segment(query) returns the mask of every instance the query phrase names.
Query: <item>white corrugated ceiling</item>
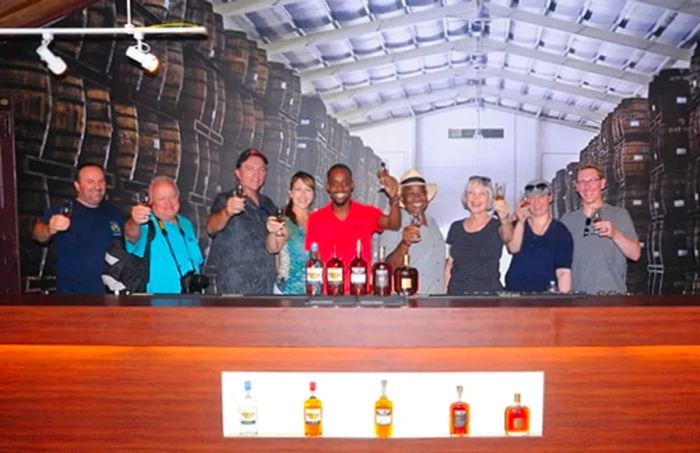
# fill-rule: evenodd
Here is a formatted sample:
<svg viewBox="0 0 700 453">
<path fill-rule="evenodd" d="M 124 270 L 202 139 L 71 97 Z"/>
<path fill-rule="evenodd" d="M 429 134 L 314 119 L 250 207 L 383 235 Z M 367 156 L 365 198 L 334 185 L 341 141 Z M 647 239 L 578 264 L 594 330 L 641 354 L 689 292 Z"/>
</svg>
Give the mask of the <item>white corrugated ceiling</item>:
<svg viewBox="0 0 700 453">
<path fill-rule="evenodd" d="M 263 43 L 271 59 L 285 62 L 300 73 L 305 94 L 319 93 L 335 117 L 352 127 L 430 112 L 457 105 L 482 106 L 550 119 L 575 127 L 592 128 L 625 97 L 645 96 L 649 80 L 661 69 L 672 66 L 687 66 L 700 28 L 700 1 L 686 0 L 301 0 L 239 0 L 228 2 L 213 0 L 215 11 L 225 15 L 227 28 L 242 29 Z"/>
</svg>

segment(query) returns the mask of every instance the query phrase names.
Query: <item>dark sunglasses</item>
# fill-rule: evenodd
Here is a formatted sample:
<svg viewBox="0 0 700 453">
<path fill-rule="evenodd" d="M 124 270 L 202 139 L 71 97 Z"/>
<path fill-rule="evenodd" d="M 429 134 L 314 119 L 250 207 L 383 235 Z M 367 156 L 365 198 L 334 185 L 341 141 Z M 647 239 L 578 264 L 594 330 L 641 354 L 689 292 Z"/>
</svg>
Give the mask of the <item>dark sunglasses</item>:
<svg viewBox="0 0 700 453">
<path fill-rule="evenodd" d="M 470 182 L 473 181 L 477 180 L 483 182 L 481 183 L 487 184 L 491 182 L 491 178 L 483 176 L 471 176 L 469 179 Z"/>
<path fill-rule="evenodd" d="M 529 184 L 525 186 L 525 191 L 527 192 L 531 192 L 535 190 L 540 191 L 544 191 L 549 189 L 548 185 L 544 183 L 539 183 L 534 185 L 530 184 Z"/>
</svg>

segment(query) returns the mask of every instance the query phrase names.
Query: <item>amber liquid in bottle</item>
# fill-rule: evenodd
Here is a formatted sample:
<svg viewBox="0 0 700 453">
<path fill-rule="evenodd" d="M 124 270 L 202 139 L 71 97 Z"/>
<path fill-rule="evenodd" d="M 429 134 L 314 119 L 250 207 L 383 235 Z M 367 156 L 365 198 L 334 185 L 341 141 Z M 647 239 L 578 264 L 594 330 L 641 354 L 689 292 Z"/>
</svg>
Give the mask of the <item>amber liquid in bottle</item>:
<svg viewBox="0 0 700 453">
<path fill-rule="evenodd" d="M 326 293 L 330 296 L 340 296 L 344 295 L 344 266 L 342 261 L 337 256 L 335 245 L 333 248 L 333 255 L 326 265 Z"/>
<path fill-rule="evenodd" d="M 418 289 L 418 273 L 417 269 L 410 267 L 410 257 L 407 253 L 404 257 L 404 265 L 396 270 L 394 278 L 395 290 L 397 294 L 408 295 L 413 295 L 417 293 Z"/>
<path fill-rule="evenodd" d="M 306 264 L 306 292 L 307 296 L 313 296 L 322 295 L 323 291 L 323 265 L 318 256 L 318 244 L 314 242 L 311 247 L 310 257 Z"/>
<path fill-rule="evenodd" d="M 390 265 L 384 261 L 385 259 L 385 247 L 381 246 L 379 249 L 379 259 L 372 267 L 372 276 L 373 294 L 376 296 L 387 296 L 391 295 L 392 287 L 391 283 L 392 281 L 392 270 Z"/>
<path fill-rule="evenodd" d="M 358 238 L 356 246 L 356 257 L 350 262 L 350 291 L 352 295 L 359 296 L 367 295 L 367 286 L 368 280 L 367 276 L 368 272 L 368 266 L 366 261 L 362 257 L 362 242 Z"/>
<path fill-rule="evenodd" d="M 530 411 L 528 407 L 520 404 L 521 402 L 521 393 L 515 393 L 514 398 L 515 404 L 506 408 L 505 415 L 505 433 L 509 436 L 526 436 L 529 434 L 530 420 Z"/>
<path fill-rule="evenodd" d="M 461 385 L 457 387 L 458 400 L 450 405 L 450 432 L 451 436 L 465 436 L 469 434 L 470 408 L 466 402 L 462 401 L 463 387 Z"/>
<path fill-rule="evenodd" d="M 381 380 L 382 390 L 382 395 L 375 403 L 375 408 L 374 412 L 375 420 L 375 435 L 379 438 L 390 438 L 393 432 L 393 403 L 386 395 L 387 380 Z"/>
<path fill-rule="evenodd" d="M 311 394 L 309 398 L 304 401 L 304 434 L 308 437 L 317 437 L 322 436 L 322 403 L 315 395 L 316 387 L 316 383 L 312 381 L 309 386 Z"/>
</svg>

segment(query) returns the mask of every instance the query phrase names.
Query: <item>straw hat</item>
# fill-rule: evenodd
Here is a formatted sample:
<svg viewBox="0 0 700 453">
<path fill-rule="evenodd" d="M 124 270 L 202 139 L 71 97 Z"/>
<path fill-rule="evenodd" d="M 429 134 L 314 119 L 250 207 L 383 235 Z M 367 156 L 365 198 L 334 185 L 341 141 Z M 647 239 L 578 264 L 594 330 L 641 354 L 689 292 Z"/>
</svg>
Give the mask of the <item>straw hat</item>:
<svg viewBox="0 0 700 453">
<path fill-rule="evenodd" d="M 431 183 L 427 183 L 423 176 L 415 169 L 411 169 L 404 173 L 401 177 L 399 183 L 399 188 L 411 186 L 424 186 L 426 189 L 428 202 L 432 201 L 436 195 L 438 190 L 437 184 Z M 400 206 L 404 208 L 403 200 L 400 201 Z"/>
</svg>

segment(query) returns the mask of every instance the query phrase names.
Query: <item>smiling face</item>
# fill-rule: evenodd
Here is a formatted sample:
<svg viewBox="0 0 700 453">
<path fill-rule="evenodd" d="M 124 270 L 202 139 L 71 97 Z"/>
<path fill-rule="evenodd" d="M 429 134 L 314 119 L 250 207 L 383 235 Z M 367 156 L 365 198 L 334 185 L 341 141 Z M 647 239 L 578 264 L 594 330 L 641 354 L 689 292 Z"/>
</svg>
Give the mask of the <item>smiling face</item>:
<svg viewBox="0 0 700 453">
<path fill-rule="evenodd" d="M 412 215 L 422 214 L 426 210 L 428 203 L 427 190 L 425 185 L 410 185 L 401 187 L 401 200 L 407 212 Z"/>
<path fill-rule="evenodd" d="M 247 193 L 257 193 L 264 183 L 267 172 L 267 169 L 264 160 L 259 156 L 253 155 L 243 162 L 240 167 L 235 170 L 236 177 Z"/>
<path fill-rule="evenodd" d="M 465 192 L 465 203 L 468 210 L 473 214 L 480 214 L 488 211 L 491 207 L 491 197 L 489 192 L 486 187 L 479 180 L 470 181 Z"/>
<path fill-rule="evenodd" d="M 603 190 L 605 187 L 606 181 L 594 168 L 587 168 L 579 171 L 577 175 L 576 188 L 580 196 L 583 203 L 587 205 L 594 205 L 603 201 Z"/>
<path fill-rule="evenodd" d="M 293 206 L 302 209 L 308 209 L 315 197 L 315 191 L 314 187 L 302 178 L 298 177 L 293 183 L 291 188 L 288 192 L 290 199 L 292 200 Z"/>
<path fill-rule="evenodd" d="M 179 195 L 175 186 L 171 183 L 167 181 L 162 181 L 154 184 L 151 188 L 150 197 L 151 197 L 152 209 L 157 218 L 166 221 L 174 221 L 179 211 L 180 207 Z"/>
<path fill-rule="evenodd" d="M 103 170 L 98 167 L 90 165 L 81 169 L 78 175 L 77 181 L 74 182 L 74 187 L 77 193 L 77 200 L 84 205 L 94 208 L 100 204 L 104 198 L 106 190 L 105 176 Z"/>
<path fill-rule="evenodd" d="M 330 172 L 326 185 L 326 189 L 334 205 L 338 206 L 342 206 L 348 203 L 354 188 L 354 183 L 348 171 L 342 168 L 336 168 Z"/>
<path fill-rule="evenodd" d="M 549 215 L 549 207 L 552 200 L 552 196 L 549 192 L 545 191 L 546 192 L 536 192 L 529 194 L 527 199 L 529 203 L 529 210 L 533 217 L 541 217 Z"/>
</svg>

